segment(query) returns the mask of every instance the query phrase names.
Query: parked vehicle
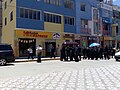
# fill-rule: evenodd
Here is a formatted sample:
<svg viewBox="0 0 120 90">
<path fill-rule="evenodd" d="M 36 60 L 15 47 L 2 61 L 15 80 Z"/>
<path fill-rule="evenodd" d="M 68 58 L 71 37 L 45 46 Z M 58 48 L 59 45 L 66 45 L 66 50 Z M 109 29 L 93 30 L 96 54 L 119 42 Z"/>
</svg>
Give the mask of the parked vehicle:
<svg viewBox="0 0 120 90">
<path fill-rule="evenodd" d="M 2 65 L 2 66 L 7 64 L 8 63 L 16 61 L 15 60 L 14 53 L 12 48 L 10 44 L 0 44 L 0 65 Z"/>
<path fill-rule="evenodd" d="M 115 58 L 117 62 L 120 58 L 120 51 L 119 51 L 115 53 Z"/>
</svg>

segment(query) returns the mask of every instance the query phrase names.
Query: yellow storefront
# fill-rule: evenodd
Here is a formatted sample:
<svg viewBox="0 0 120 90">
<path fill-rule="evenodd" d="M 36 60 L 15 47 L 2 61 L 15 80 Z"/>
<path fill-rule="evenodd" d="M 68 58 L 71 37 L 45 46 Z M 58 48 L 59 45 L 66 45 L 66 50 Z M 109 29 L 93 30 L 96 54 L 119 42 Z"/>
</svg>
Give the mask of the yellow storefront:
<svg viewBox="0 0 120 90">
<path fill-rule="evenodd" d="M 58 39 L 61 39 L 61 34 L 56 33 L 52 32 L 44 32 L 40 31 L 28 30 L 15 30 L 15 37 L 16 35 L 15 44 L 15 53 L 16 57 L 27 56 L 27 48 L 32 47 L 33 49 L 34 55 L 36 54 L 35 51 L 36 53 L 36 48 L 38 45 L 42 45 L 43 49 L 42 56 L 50 55 L 50 49 L 51 45 L 55 45 L 53 46 L 57 48 L 55 49 L 60 49 L 60 47 L 59 47 L 61 42 L 59 42 L 60 40 Z M 56 52 L 56 54 L 60 54 L 58 53 Z M 58 36 L 55 36 L 56 35 Z"/>
</svg>

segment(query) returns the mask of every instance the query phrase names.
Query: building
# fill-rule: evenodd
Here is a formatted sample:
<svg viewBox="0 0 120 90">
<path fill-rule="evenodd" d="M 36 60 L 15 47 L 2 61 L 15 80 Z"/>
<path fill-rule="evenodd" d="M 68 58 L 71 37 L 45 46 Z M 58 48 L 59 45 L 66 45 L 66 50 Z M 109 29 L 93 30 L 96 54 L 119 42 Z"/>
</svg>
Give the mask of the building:
<svg viewBox="0 0 120 90">
<path fill-rule="evenodd" d="M 113 10 L 112 5 L 111 5 L 104 3 L 100 3 L 100 12 L 99 10 L 100 14 L 100 18 L 101 24 L 100 22 L 101 26 L 100 24 L 101 28 L 100 26 L 102 33 L 103 41 L 101 41 L 102 45 L 102 46 L 106 46 L 107 44 L 108 47 L 112 47 L 112 46 L 114 42 L 113 38 L 112 37 L 112 24 Z"/>
<path fill-rule="evenodd" d="M 99 1 L 95 0 L 76 0 L 76 33 L 79 34 L 80 39 L 75 41 L 79 41 L 82 47 L 86 47 L 88 46 L 93 42 L 98 42 L 99 44 L 99 37 L 98 35 L 99 31 L 98 27 L 99 28 L 98 24 L 99 22 L 99 10 L 97 5 L 99 4 Z M 78 38 L 78 35 L 77 36 Z"/>
<path fill-rule="evenodd" d="M 35 48 L 40 44 L 42 45 L 43 49 L 43 56 L 49 56 L 50 54 L 50 49 L 52 44 L 56 49 L 58 52 L 57 54 L 59 55 L 60 47 L 62 45 L 63 41 L 68 41 L 73 40 L 74 36 L 73 32 L 74 33 L 76 32 L 75 25 L 75 14 L 76 16 L 75 9 L 75 1 L 73 0 L 5 0 L 2 2 L 3 6 L 3 27 L 2 34 L 3 32 L 2 41 L 4 43 L 10 43 L 14 49 L 14 50 L 16 57 L 21 56 L 26 56 L 27 54 L 27 48 L 31 46 L 32 46 L 34 51 L 34 56 L 35 54 Z"/>
<path fill-rule="evenodd" d="M 112 6 L 104 3 L 100 3 L 100 1 L 98 0 L 4 0 L 2 3 L 3 19 L 2 38 L 2 42 L 11 44 L 14 50 L 15 54 L 16 57 L 25 56 L 27 55 L 27 49 L 31 46 L 32 46 L 34 53 L 35 56 L 36 48 L 39 44 L 42 45 L 43 49 L 43 56 L 48 56 L 50 55 L 50 51 L 52 44 L 56 49 L 57 53 L 55 54 L 60 55 L 60 50 L 61 46 L 64 41 L 75 41 L 79 43 L 82 47 L 88 47 L 92 42 L 96 42 L 101 43 L 104 47 L 104 44 L 110 45 L 111 41 L 112 29 L 111 30 L 112 21 L 111 19 L 112 15 L 112 11 L 110 10 Z"/>
<path fill-rule="evenodd" d="M 115 44 L 116 46 L 114 47 L 119 48 L 120 46 L 120 6 L 118 6 L 114 5 L 113 8 L 113 21 L 112 30 L 113 32 L 112 33 L 115 40 Z"/>
<path fill-rule="evenodd" d="M 2 31 L 2 0 L 0 0 L 0 43 L 1 43 Z"/>
</svg>

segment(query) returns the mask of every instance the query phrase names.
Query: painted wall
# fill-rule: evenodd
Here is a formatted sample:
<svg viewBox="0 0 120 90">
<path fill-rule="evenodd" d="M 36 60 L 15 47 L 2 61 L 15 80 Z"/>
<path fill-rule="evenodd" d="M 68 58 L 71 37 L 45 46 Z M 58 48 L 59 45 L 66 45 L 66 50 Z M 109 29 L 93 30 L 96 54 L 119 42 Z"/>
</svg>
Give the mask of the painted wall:
<svg viewBox="0 0 120 90">
<path fill-rule="evenodd" d="M 3 24 L 2 33 L 2 43 L 8 43 L 12 45 L 13 48 L 14 46 L 14 39 L 15 41 L 14 34 L 14 30 L 16 26 L 16 5 L 15 0 L 13 0 L 15 1 L 10 3 L 8 0 L 4 0 L 2 3 L 3 5 L 2 7 L 3 13 L 2 12 L 3 17 L 2 21 L 3 20 L 2 22 Z M 10 12 L 13 11 L 13 21 L 10 21 Z M 5 11 L 4 9 L 4 5 L 5 1 L 7 1 L 7 7 Z M 7 17 L 7 24 L 5 27 L 4 22 L 4 18 Z"/>
<path fill-rule="evenodd" d="M 62 23 L 60 24 L 53 23 L 45 22 L 44 23 L 44 31 L 47 32 L 56 32 L 60 33 L 58 32 L 62 33 L 64 31 L 63 24 L 63 16 L 61 16 Z"/>
<path fill-rule="evenodd" d="M 44 11 L 47 12 L 55 13 L 60 14 L 64 16 L 64 15 L 69 16 L 75 17 L 76 13 L 75 8 L 73 10 L 65 8 L 63 4 L 64 4 L 64 0 L 61 0 L 61 6 L 58 6 L 47 4 L 44 3 L 43 0 L 38 1 L 36 0 L 17 0 L 16 4 L 17 2 L 17 26 L 15 27 L 20 28 L 33 29 L 42 30 L 46 30 L 46 25 L 44 25 Z M 21 7 L 33 9 L 40 10 L 42 11 L 42 19 L 41 21 L 31 20 L 20 18 L 19 13 L 19 8 Z M 66 27 L 64 29 L 65 32 L 75 32 L 75 26 L 71 26 L 65 25 L 62 27 Z M 56 24 L 56 26 L 51 23 L 50 25 L 52 25 L 51 27 L 55 28 L 59 25 Z M 74 1 L 76 0 L 72 0 Z M 63 21 L 64 23 L 64 20 Z"/>
<path fill-rule="evenodd" d="M 2 31 L 2 1 L 0 0 L 0 43 L 1 43 Z"/>
<path fill-rule="evenodd" d="M 76 0 L 76 33 L 79 33 L 80 35 L 81 22 L 80 23 L 81 17 L 83 19 L 92 20 L 92 7 L 97 7 L 97 5 L 98 1 L 94 0 Z M 86 5 L 85 11 L 86 9 L 85 13 L 84 11 L 81 11 L 80 4 L 83 3 Z"/>
</svg>

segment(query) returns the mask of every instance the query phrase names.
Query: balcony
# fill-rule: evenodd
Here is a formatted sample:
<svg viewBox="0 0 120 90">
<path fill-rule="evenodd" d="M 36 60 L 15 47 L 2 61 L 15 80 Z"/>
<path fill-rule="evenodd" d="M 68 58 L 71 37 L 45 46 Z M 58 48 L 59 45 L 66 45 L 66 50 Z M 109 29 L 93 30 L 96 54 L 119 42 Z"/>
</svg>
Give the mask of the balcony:
<svg viewBox="0 0 120 90">
<path fill-rule="evenodd" d="M 89 28 L 81 28 L 80 30 L 80 34 L 92 35 L 91 34 L 91 29 Z"/>
</svg>

